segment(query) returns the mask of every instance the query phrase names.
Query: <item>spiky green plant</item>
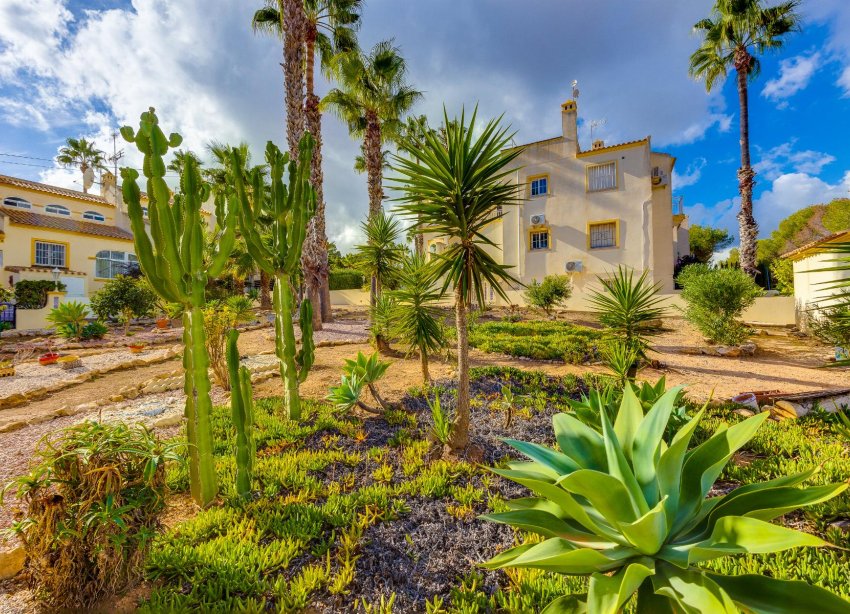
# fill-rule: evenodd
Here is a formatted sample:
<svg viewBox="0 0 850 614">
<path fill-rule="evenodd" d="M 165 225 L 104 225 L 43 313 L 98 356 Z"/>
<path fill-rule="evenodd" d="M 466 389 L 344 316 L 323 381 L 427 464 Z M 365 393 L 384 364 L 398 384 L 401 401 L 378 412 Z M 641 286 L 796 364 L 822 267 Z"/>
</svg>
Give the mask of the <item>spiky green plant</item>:
<svg viewBox="0 0 850 614">
<path fill-rule="evenodd" d="M 141 205 L 141 194 L 137 181 L 139 174 L 134 168 L 121 169 L 123 198 L 127 205 L 137 254 L 141 268 L 154 291 L 166 301 L 183 306 L 184 379 L 191 490 L 193 498 L 201 506 L 207 506 L 217 495 L 217 483 L 212 453 L 210 382 L 208 374 L 209 362 L 206 346 L 203 317 L 207 281 L 221 272 L 233 247 L 235 239 L 235 208 L 222 197 L 216 199 L 216 217 L 222 227 L 217 236 L 210 239 L 219 245 L 210 262 L 204 263 L 206 237 L 204 232 L 205 222 L 201 213 L 201 206 L 210 196 L 210 186 L 202 181 L 196 160 L 189 158 L 185 161 L 180 182 L 180 191 L 174 195 L 172 205 L 170 190 L 164 179 L 166 168 L 163 158 L 170 148 L 178 147 L 182 141 L 180 134 L 172 133 L 167 139 L 152 107 L 148 112 L 142 113 L 138 132 L 127 126 L 121 128 L 121 134 L 127 141 L 135 144 L 144 157 L 143 166 L 146 183 L 150 229 L 149 236 Z"/>
<path fill-rule="evenodd" d="M 235 329 L 231 329 L 228 335 L 227 350 L 227 362 L 231 384 L 231 406 L 232 418 L 236 431 L 236 491 L 241 498 L 250 496 L 255 450 L 253 431 L 254 420 L 253 415 L 253 398 L 250 372 L 247 367 L 241 366 L 237 342 L 240 333 Z"/>
<path fill-rule="evenodd" d="M 446 446 L 450 441 L 453 426 L 451 416 L 442 407 L 439 394 L 437 394 L 433 401 L 427 400 L 432 417 L 432 435 L 436 440 Z"/>
<path fill-rule="evenodd" d="M 615 614 L 637 593 L 636 612 L 709 612 L 738 613 L 740 609 L 755 612 L 848 612 L 849 603 L 825 590 L 800 582 L 780 580 L 759 575 L 725 576 L 700 568 L 699 563 L 736 554 L 774 552 L 796 547 L 831 545 L 817 536 L 769 523 L 774 519 L 797 508 L 826 501 L 848 488 L 846 483 L 797 489 L 816 469 L 764 482 L 744 485 L 726 495 L 706 498 L 713 484 L 734 453 L 751 439 L 769 415 L 765 412 L 721 430 L 695 448 L 687 449 L 703 414 L 702 410 L 676 433 L 668 447 L 662 437 L 680 389 L 668 390 L 644 416 L 639 404 L 623 402 L 613 426 L 604 411 L 600 413 L 601 434 L 567 413 L 552 418 L 559 450 L 510 439 L 507 443 L 532 460 L 492 471 L 531 489 L 538 496 L 508 501 L 508 512 L 487 515 L 483 518 L 536 533 L 543 538 L 507 550 L 484 564 L 489 568 L 521 567 L 542 569 L 564 574 L 590 576 L 589 593 L 561 596 L 546 607 L 545 613 L 586 612 Z"/>
<path fill-rule="evenodd" d="M 347 412 L 356 406 L 371 413 L 381 414 L 390 407 L 376 388 L 375 383 L 383 377 L 390 363 L 380 360 L 377 352 L 367 356 L 359 351 L 355 360 L 346 359 L 343 369 L 343 375 L 339 386 L 331 388 L 327 398 L 339 409 Z M 368 388 L 373 397 L 379 404 L 380 408 L 373 408 L 362 401 L 361 395 L 364 388 Z"/>
<path fill-rule="evenodd" d="M 298 386 L 306 377 L 313 362 L 312 309 L 309 299 L 303 299 L 299 313 L 302 349 L 297 353 L 293 323 L 294 299 L 292 288 L 293 278 L 298 274 L 307 225 L 314 212 L 315 204 L 315 193 L 309 182 L 313 140 L 309 133 L 305 133 L 299 144 L 299 158 L 296 162 L 269 141 L 266 148 L 266 161 L 269 171 L 269 185 L 266 184 L 262 170 L 258 168 L 252 169 L 247 186 L 241 172 L 233 172 L 230 179 L 240 203 L 239 226 L 247 248 L 259 268 L 274 279 L 273 302 L 275 317 L 275 348 L 284 385 L 284 406 L 290 418 L 300 419 L 301 409 Z M 264 217 L 272 220 L 266 227 L 271 239 L 266 241 L 258 228 L 257 220 Z M 239 150 L 235 148 L 231 150 L 233 170 L 243 168 Z M 288 174 L 288 185 L 282 180 L 285 170 Z"/>
</svg>

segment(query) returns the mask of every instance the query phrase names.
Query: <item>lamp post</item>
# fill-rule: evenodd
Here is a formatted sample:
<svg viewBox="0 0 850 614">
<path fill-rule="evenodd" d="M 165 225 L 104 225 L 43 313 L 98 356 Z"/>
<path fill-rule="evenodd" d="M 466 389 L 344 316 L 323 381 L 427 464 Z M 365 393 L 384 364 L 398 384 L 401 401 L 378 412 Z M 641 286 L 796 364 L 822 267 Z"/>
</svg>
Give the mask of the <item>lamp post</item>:
<svg viewBox="0 0 850 614">
<path fill-rule="evenodd" d="M 59 279 L 61 271 L 57 268 L 54 268 L 51 272 L 53 278 L 55 291 L 58 291 L 58 287 Z"/>
</svg>

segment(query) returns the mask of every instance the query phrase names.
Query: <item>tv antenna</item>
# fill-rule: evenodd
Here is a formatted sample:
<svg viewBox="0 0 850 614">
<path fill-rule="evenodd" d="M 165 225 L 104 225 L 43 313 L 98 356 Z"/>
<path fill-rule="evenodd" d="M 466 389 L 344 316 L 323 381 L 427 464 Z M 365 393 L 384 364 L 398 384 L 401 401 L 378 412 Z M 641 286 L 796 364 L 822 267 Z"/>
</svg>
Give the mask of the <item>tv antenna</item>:
<svg viewBox="0 0 850 614">
<path fill-rule="evenodd" d="M 572 90 L 572 98 L 577 101 L 578 98 L 580 93 L 578 87 L 578 82 L 577 80 L 573 80 L 571 84 Z"/>
<path fill-rule="evenodd" d="M 591 120 L 590 125 L 590 131 L 591 141 L 593 141 L 593 137 L 594 129 L 603 126 L 607 123 L 607 119 L 603 118 L 599 119 Z"/>
<path fill-rule="evenodd" d="M 117 181 L 118 173 L 118 161 L 124 157 L 124 150 L 117 150 L 117 139 L 119 135 L 119 131 L 114 131 L 111 135 L 113 140 L 113 155 L 108 158 L 108 161 L 113 162 L 114 172 L 114 176 L 115 204 L 116 210 L 119 209 L 118 185 Z"/>
</svg>

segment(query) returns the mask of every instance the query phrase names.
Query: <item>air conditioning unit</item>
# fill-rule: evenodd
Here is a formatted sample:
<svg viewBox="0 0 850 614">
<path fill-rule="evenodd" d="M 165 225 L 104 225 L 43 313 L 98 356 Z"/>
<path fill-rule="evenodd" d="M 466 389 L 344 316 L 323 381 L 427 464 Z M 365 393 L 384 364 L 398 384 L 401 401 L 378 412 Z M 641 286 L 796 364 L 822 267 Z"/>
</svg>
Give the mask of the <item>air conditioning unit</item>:
<svg viewBox="0 0 850 614">
<path fill-rule="evenodd" d="M 579 260 L 577 261 L 567 261 L 565 267 L 566 272 L 571 273 L 577 273 L 582 272 L 583 268 L 583 262 Z"/>
<path fill-rule="evenodd" d="M 668 185 L 668 177 L 667 173 L 663 171 L 660 167 L 653 167 L 652 172 L 651 180 L 653 186 Z"/>
<path fill-rule="evenodd" d="M 535 226 L 542 225 L 546 223 L 545 214 L 538 214 L 530 216 L 530 221 L 531 225 Z"/>
</svg>

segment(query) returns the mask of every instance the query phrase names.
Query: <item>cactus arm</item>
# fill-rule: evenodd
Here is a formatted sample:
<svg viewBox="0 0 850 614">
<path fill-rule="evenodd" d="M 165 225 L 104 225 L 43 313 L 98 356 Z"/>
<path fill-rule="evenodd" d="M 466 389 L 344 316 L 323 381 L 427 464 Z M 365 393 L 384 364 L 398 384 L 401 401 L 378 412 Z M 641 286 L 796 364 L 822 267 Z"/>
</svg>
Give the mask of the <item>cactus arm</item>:
<svg viewBox="0 0 850 614">
<path fill-rule="evenodd" d="M 281 376 L 284 384 L 284 399 L 285 405 L 288 409 L 290 419 L 296 420 L 300 419 L 300 400 L 298 394 L 298 373 L 295 358 L 295 353 L 296 344 L 292 317 L 293 307 L 293 298 L 289 275 L 280 273 L 275 276 L 275 283 L 273 291 L 273 299 L 275 315 L 275 344 L 276 354 L 279 360 Z"/>
<path fill-rule="evenodd" d="M 299 325 L 301 332 L 301 349 L 296 356 L 296 362 L 299 367 L 298 379 L 300 383 L 305 381 L 310 369 L 315 361 L 315 346 L 313 340 L 313 327 L 312 323 L 313 309 L 311 302 L 307 297 L 301 303 L 299 315 Z"/>
<path fill-rule="evenodd" d="M 184 416 L 186 420 L 186 426 L 188 446 L 190 489 L 192 498 L 200 504 L 201 498 L 198 449 L 194 442 L 197 440 L 197 429 L 196 408 L 193 381 L 193 347 L 191 329 L 191 321 L 188 311 L 184 311 L 182 319 L 183 323 L 183 333 L 184 351 L 183 356 L 185 404 L 184 409 Z"/>
<path fill-rule="evenodd" d="M 190 329 L 192 353 L 192 382 L 194 401 L 195 445 L 197 452 L 198 475 L 196 500 L 201 507 L 206 507 L 214 500 L 217 493 L 217 483 L 213 455 L 213 435 L 210 417 L 212 406 L 210 397 L 209 362 L 207 351 L 203 321 L 203 287 L 196 282 L 193 289 L 193 298 L 196 302 L 187 313 Z M 202 301 L 196 301 L 199 293 Z"/>
<path fill-rule="evenodd" d="M 226 356 L 231 385 L 231 406 L 232 418 L 236 431 L 236 492 L 241 497 L 246 497 L 250 494 L 253 459 L 252 446 L 252 428 L 253 424 L 251 412 L 249 406 L 251 394 L 250 372 L 244 367 L 240 368 L 240 362 L 237 342 L 239 335 L 237 330 L 231 329 L 228 334 Z"/>
<path fill-rule="evenodd" d="M 231 256 L 235 244 L 236 236 L 235 230 L 236 220 L 235 212 L 232 208 L 228 208 L 225 215 L 224 228 L 219 240 L 219 246 L 210 266 L 208 274 L 213 277 L 217 277 L 221 272 Z"/>
</svg>

